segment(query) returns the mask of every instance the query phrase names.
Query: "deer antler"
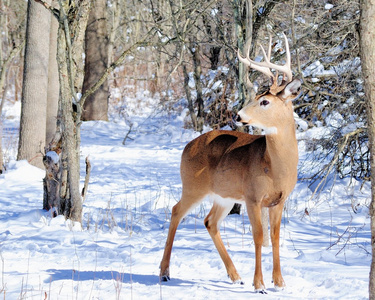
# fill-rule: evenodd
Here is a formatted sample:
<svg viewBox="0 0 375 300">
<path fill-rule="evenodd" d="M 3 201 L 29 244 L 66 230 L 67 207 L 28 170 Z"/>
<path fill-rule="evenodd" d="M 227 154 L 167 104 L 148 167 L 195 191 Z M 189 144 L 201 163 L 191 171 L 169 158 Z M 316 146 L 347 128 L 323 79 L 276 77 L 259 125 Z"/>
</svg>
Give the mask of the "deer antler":
<svg viewBox="0 0 375 300">
<path fill-rule="evenodd" d="M 286 59 L 286 63 L 283 65 L 277 65 L 270 62 L 271 55 L 272 41 L 272 37 L 270 36 L 268 51 L 267 55 L 262 45 L 260 45 L 264 60 L 263 62 L 257 62 L 249 58 L 250 48 L 247 51 L 246 58 L 242 57 L 238 49 L 238 57 L 240 61 L 251 68 L 261 72 L 266 75 L 271 79 L 272 83 L 270 90 L 271 93 L 275 95 L 284 89 L 287 84 L 292 81 L 291 59 L 288 41 L 286 36 L 283 32 L 283 34 L 285 41 Z M 283 72 L 283 79 L 280 85 L 278 85 L 278 71 Z M 277 71 L 275 76 L 270 69 L 273 69 Z"/>
</svg>

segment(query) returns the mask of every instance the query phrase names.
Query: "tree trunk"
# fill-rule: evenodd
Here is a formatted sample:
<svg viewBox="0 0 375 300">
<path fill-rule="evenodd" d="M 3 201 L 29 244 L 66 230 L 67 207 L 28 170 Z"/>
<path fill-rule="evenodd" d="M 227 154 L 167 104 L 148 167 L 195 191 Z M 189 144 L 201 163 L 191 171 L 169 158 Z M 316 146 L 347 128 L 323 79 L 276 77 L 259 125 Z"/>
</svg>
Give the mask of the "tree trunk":
<svg viewBox="0 0 375 300">
<path fill-rule="evenodd" d="M 77 94 L 82 91 L 83 62 L 82 57 L 84 38 L 84 34 L 87 24 L 90 8 L 90 0 L 81 0 L 78 7 L 72 7 L 76 4 L 68 0 L 60 2 L 59 30 L 57 36 L 57 60 L 60 90 L 58 108 L 57 131 L 52 141 L 46 149 L 46 154 L 44 158 L 44 162 L 46 166 L 46 176 L 44 180 L 44 208 L 51 209 L 57 214 L 62 214 L 66 217 L 75 221 L 81 222 L 82 218 L 82 198 L 79 190 L 80 176 L 80 130 L 82 103 L 77 98 Z M 76 15 L 72 13 L 76 11 Z"/>
<path fill-rule="evenodd" d="M 56 131 L 56 127 L 58 107 L 59 93 L 59 80 L 57 60 L 57 37 L 58 29 L 59 25 L 57 20 L 54 16 L 50 14 L 51 19 L 50 34 L 49 56 L 48 75 L 47 107 L 46 126 L 46 145 L 53 141 Z"/>
<path fill-rule="evenodd" d="M 24 64 L 21 117 L 19 143 L 17 160 L 27 159 L 32 165 L 45 169 L 42 161 L 45 143 L 46 121 L 47 92 L 48 82 L 48 64 L 49 34 L 50 22 L 51 18 L 50 13 L 39 4 L 34 1 L 29 1 L 28 4 L 25 57 Z M 49 3 L 51 0 L 45 1 Z"/>
<path fill-rule="evenodd" d="M 241 213 L 241 204 L 235 203 L 228 215 L 236 214 L 240 215 Z"/>
<path fill-rule="evenodd" d="M 197 118 L 195 114 L 193 101 L 192 99 L 190 90 L 189 85 L 189 75 L 185 64 L 183 62 L 182 66 L 184 77 L 184 88 L 187 99 L 188 105 L 189 113 L 191 117 L 192 123 L 195 131 L 196 129 L 197 131 Z"/>
<path fill-rule="evenodd" d="M 108 22 L 110 23 L 110 27 L 108 37 L 108 60 L 107 65 L 109 66 L 112 64 L 113 60 L 115 44 L 116 35 L 116 31 L 118 30 L 120 23 L 121 10 L 121 6 L 119 4 L 119 0 L 113 0 L 112 3 L 109 13 L 110 16 Z"/>
<path fill-rule="evenodd" d="M 56 151 L 48 151 L 43 160 L 45 167 L 46 171 L 46 175 L 43 181 L 43 188 L 44 192 L 43 197 L 43 209 L 48 211 L 52 211 L 54 217 L 59 214 L 63 214 L 63 210 L 59 211 L 60 201 L 60 183 L 61 185 L 60 159 Z"/>
<path fill-rule="evenodd" d="M 62 131 L 62 178 L 67 180 L 67 184 L 68 190 L 61 194 L 61 202 L 60 207 L 64 209 L 63 213 L 67 217 L 75 221 L 81 221 L 82 205 L 82 199 L 79 191 L 80 173 L 80 165 L 79 154 L 80 148 L 77 134 L 79 130 L 75 123 L 73 112 L 72 99 L 72 93 L 69 79 L 68 63 L 69 57 L 66 56 L 67 48 L 66 41 L 64 33 L 60 33 L 58 40 L 58 58 L 60 85 L 61 121 L 63 130 Z M 65 179 L 64 172 L 68 172 Z"/>
<path fill-rule="evenodd" d="M 237 0 L 234 2 L 238 5 L 234 5 L 235 28 L 236 26 L 237 41 L 238 49 L 240 49 L 243 56 L 246 56 L 245 50 L 251 48 L 252 32 L 252 0 Z M 247 104 L 255 94 L 253 90 L 252 84 L 249 80 L 248 75 L 248 67 L 241 63 L 240 62 L 238 67 L 239 73 L 239 80 L 238 84 L 239 100 L 240 105 L 239 109 Z"/>
<path fill-rule="evenodd" d="M 191 47 L 190 50 L 192 54 L 193 58 L 194 68 L 194 78 L 196 90 L 196 102 L 198 107 L 197 118 L 197 125 L 196 130 L 201 133 L 203 131 L 204 123 L 204 108 L 203 95 L 201 79 L 201 75 L 202 73 L 201 68 L 200 55 L 199 57 L 200 48 L 198 43 L 192 42 L 190 44 Z"/>
<path fill-rule="evenodd" d="M 105 71 L 107 67 L 108 57 L 108 46 L 107 23 L 106 0 L 95 0 L 93 3 L 93 8 L 90 13 L 89 19 L 86 31 L 85 42 L 85 74 L 83 86 L 83 93 L 85 93 L 94 83 L 98 81 L 101 76 Z M 83 106 L 82 119 L 86 121 L 91 120 L 108 120 L 108 98 L 109 96 L 108 83 L 107 79 L 100 88 L 94 93 L 88 97 Z"/>
<path fill-rule="evenodd" d="M 371 230 L 372 261 L 371 265 L 369 283 L 369 299 L 375 299 L 375 171 L 374 173 L 375 167 L 375 71 L 374 67 L 375 57 L 375 23 L 370 20 L 375 20 L 375 0 L 361 0 L 361 7 L 360 30 L 360 51 L 365 93 L 367 108 L 367 114 L 370 154 L 371 168 L 371 184 L 372 198 L 370 206 Z"/>
<path fill-rule="evenodd" d="M 220 54 L 222 47 L 223 46 L 215 46 L 215 41 L 213 29 L 209 19 L 205 13 L 202 17 L 203 24 L 205 27 L 207 36 L 209 43 L 209 51 L 210 55 L 208 57 L 210 61 L 210 69 L 215 70 L 217 70 L 219 64 Z M 221 15 L 222 13 L 222 3 L 218 2 L 216 8 Z M 219 32 L 219 36 L 221 34 L 219 29 L 215 29 Z M 219 25 L 215 26 L 216 27 Z"/>
</svg>

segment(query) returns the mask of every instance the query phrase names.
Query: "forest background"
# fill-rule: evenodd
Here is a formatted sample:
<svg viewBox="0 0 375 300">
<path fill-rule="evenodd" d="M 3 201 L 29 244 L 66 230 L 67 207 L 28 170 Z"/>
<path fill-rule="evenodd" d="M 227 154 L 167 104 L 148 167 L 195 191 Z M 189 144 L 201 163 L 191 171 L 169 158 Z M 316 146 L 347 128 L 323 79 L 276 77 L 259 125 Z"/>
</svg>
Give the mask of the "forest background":
<svg viewBox="0 0 375 300">
<path fill-rule="evenodd" d="M 30 163 L 46 170 L 43 205 L 45 209 L 57 208 L 57 213 L 81 222 L 84 193 L 79 190 L 80 120 L 107 120 L 114 111 L 127 121 L 129 129 L 124 141 L 129 137 L 133 127 L 132 116 L 125 110 L 127 97 L 146 91 L 158 101 L 159 109 L 172 112 L 186 112 L 184 127 L 200 132 L 222 128 L 240 130 L 233 120 L 235 113 L 269 83 L 256 72 L 249 72 L 238 64 L 237 48 L 243 53 L 249 48 L 251 58 L 258 54 L 258 43 L 267 44 L 270 35 L 275 41 L 272 47 L 274 61 L 282 61 L 284 52 L 281 32 L 285 33 L 290 40 L 294 75 L 303 81 L 303 93 L 295 103 L 295 111 L 302 121 L 297 122 L 301 130 L 323 127 L 329 125 L 331 129 L 324 134 L 311 135 L 305 142 L 315 159 L 314 172 L 300 172 L 300 180 L 307 180 L 316 194 L 333 172 L 341 178 L 352 178 L 363 182 L 370 181 L 370 155 L 366 116 L 366 106 L 360 56 L 360 1 L 206 1 L 102 1 L 19 1 L 1 0 L 0 7 L 1 42 L 0 47 L 0 113 L 6 102 L 27 103 L 28 85 L 36 93 L 28 99 L 38 99 L 27 113 L 22 110 L 17 159 L 27 159 Z M 0 145 L 0 171 L 5 172 L 14 152 L 11 145 Z M 31 75 L 37 82 L 28 81 L 27 72 L 41 67 L 40 76 Z M 35 54 L 31 37 L 34 33 L 39 49 Z M 52 153 L 62 154 L 61 161 L 57 166 Z M 59 186 L 54 186 L 47 181 L 51 177 L 58 178 Z M 36 25 L 29 33 L 25 28 L 34 21 Z M 37 66 L 26 67 L 29 61 L 35 61 Z M 62 191 L 63 181 L 68 188 Z M 143 103 L 139 103 L 139 110 L 143 109 Z M 52 106 L 53 113 L 46 109 Z M 72 207 L 79 209 L 72 213 Z"/>
<path fill-rule="evenodd" d="M 280 37 L 283 31 L 291 41 L 293 73 L 303 81 L 303 94 L 295 104 L 295 112 L 306 121 L 309 127 L 325 125 L 327 115 L 355 116 L 354 122 L 364 125 L 342 135 L 339 127 L 336 133 L 310 140 L 311 145 L 317 144 L 328 149 L 334 158 L 333 164 L 342 176 L 351 176 L 365 180 L 369 180 L 369 153 L 364 146 L 367 142 L 365 103 L 359 55 L 359 2 L 355 1 L 262 1 L 208 1 L 202 7 L 199 1 L 103 1 L 96 1 L 90 17 L 89 28 L 95 23 L 93 38 L 86 34 L 86 72 L 84 71 L 82 54 L 75 64 L 81 66 L 73 87 L 75 94 L 85 93 L 110 66 L 108 77 L 95 98 L 100 98 L 99 109 L 83 109 L 93 113 L 88 119 L 108 119 L 107 102 L 126 105 L 126 95 L 134 94 L 141 90 L 146 90 L 160 99 L 160 106 L 170 110 L 177 105 L 184 105 L 188 110 L 190 117 L 186 118 L 186 125 L 201 133 L 204 126 L 237 129 L 232 118 L 240 108 L 254 96 L 254 92 L 269 84 L 258 72 L 250 72 L 250 81 L 246 80 L 247 72 L 241 68 L 236 58 L 238 49 L 250 48 L 250 57 L 256 57 L 259 43 L 266 45 L 269 36 Z M 1 7 L 2 44 L 0 49 L 2 105 L 7 101 L 20 101 L 22 97 L 25 30 L 27 9 L 27 2 L 2 0 Z M 81 1 L 68 1 L 67 16 L 78 23 L 88 21 L 76 17 L 84 7 Z M 278 61 L 284 52 L 281 39 L 274 39 L 273 50 L 275 55 L 274 60 Z M 46 85 L 37 84 L 39 92 L 47 95 L 47 87 L 51 88 L 51 71 Z M 94 58 L 98 63 L 89 65 L 90 52 L 101 53 L 101 58 Z M 34 156 L 38 154 L 34 148 L 33 156 L 27 157 L 34 165 L 44 166 Z M 39 29 L 43 39 L 49 41 L 46 29 L 42 24 Z M 51 38 L 51 44 L 43 45 L 44 57 L 48 59 L 47 49 L 54 49 Z M 317 176 L 322 177 L 332 166 L 326 166 Z M 36 138 L 37 149 L 44 153 L 43 145 Z M 83 80 L 84 73 L 97 73 Z M 49 15 L 39 2 L 37 8 Z M 58 65 L 48 64 L 48 60 L 44 63 L 57 70 Z M 50 101 L 58 96 L 43 96 Z M 99 45 L 104 45 L 103 50 L 97 51 Z M 31 115 L 42 114 L 38 110 Z M 50 130 L 56 126 L 46 126 Z"/>
</svg>

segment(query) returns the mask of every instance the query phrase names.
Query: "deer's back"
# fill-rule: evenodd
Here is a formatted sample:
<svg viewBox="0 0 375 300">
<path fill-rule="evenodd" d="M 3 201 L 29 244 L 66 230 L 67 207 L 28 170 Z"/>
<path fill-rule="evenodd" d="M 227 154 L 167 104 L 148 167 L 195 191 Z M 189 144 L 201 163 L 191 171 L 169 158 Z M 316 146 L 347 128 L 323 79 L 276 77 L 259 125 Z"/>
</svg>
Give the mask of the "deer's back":
<svg viewBox="0 0 375 300">
<path fill-rule="evenodd" d="M 244 170 L 244 165 L 247 168 L 252 168 L 252 164 L 248 160 L 258 161 L 261 159 L 266 147 L 265 137 L 263 136 L 231 131 L 215 130 L 200 136 L 189 143 L 185 148 L 182 155 L 181 166 L 181 178 L 184 185 L 191 185 L 191 188 L 200 188 L 212 191 L 215 185 L 220 184 L 228 176 L 231 182 L 236 182 L 242 184 L 244 172 L 248 173 L 252 170 Z"/>
</svg>

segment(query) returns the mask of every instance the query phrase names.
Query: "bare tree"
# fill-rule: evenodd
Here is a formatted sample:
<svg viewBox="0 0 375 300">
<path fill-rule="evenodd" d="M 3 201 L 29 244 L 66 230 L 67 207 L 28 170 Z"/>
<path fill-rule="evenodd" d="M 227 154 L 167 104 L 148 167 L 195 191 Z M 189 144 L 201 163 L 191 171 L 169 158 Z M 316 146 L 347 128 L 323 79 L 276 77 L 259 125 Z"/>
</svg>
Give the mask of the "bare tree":
<svg viewBox="0 0 375 300">
<path fill-rule="evenodd" d="M 83 62 L 81 54 L 83 50 L 84 37 L 90 8 L 90 1 L 81 1 L 76 7 L 76 3 L 69 1 L 59 1 L 58 15 L 55 15 L 56 11 L 45 1 L 37 1 L 41 3 L 52 12 L 59 21 L 59 28 L 57 36 L 57 58 L 60 89 L 59 106 L 57 125 L 57 131 L 52 141 L 46 148 L 46 154 L 43 160 L 47 172 L 44 181 L 44 196 L 43 205 L 45 209 L 57 209 L 56 214 L 62 214 L 71 219 L 80 222 L 82 215 L 82 200 L 79 188 L 80 170 L 80 123 L 82 107 L 77 95 L 82 90 L 83 74 Z"/>
<path fill-rule="evenodd" d="M 4 170 L 3 152 L 2 147 L 2 131 L 3 133 L 2 119 L 1 117 L 4 104 L 5 100 L 5 77 L 8 69 L 11 63 L 11 62 L 18 53 L 24 47 L 25 43 L 22 43 L 17 46 L 15 44 L 14 47 L 11 51 L 8 56 L 4 61 L 0 62 L 0 95 L 1 99 L 0 106 L 0 175 Z"/>
<path fill-rule="evenodd" d="M 129 52 L 143 43 L 150 35 L 145 35 L 142 40 L 127 49 L 107 68 L 103 72 L 99 78 L 82 94 L 82 89 L 84 70 L 84 63 L 82 57 L 85 33 L 91 6 L 91 0 L 80 1 L 79 5 L 70 1 L 59 1 L 58 12 L 46 2 L 42 0 L 35 0 L 43 5 L 59 19 L 59 29 L 57 37 L 57 58 L 59 74 L 60 94 L 56 133 L 52 141 L 46 148 L 44 162 L 47 171 L 44 181 L 44 196 L 43 205 L 45 209 L 53 209 L 56 214 L 62 214 L 75 221 L 81 222 L 83 199 L 79 188 L 80 170 L 80 148 L 81 136 L 80 130 L 82 111 L 86 99 L 100 87 L 115 68 L 123 63 Z M 85 185 L 83 195 L 87 189 Z M 82 97 L 77 96 L 81 93 Z"/>
<path fill-rule="evenodd" d="M 44 8 L 33 1 L 29 1 L 28 4 L 26 41 L 22 98 L 21 120 L 20 129 L 18 155 L 17 160 L 27 159 L 32 164 L 40 168 L 44 168 L 42 160 L 43 156 L 42 152 L 45 145 L 46 119 L 47 94 L 48 80 L 48 61 L 50 14 Z"/>
<path fill-rule="evenodd" d="M 369 1 L 361 1 L 360 35 L 360 49 L 362 69 L 363 74 L 367 108 L 368 134 L 369 134 L 370 146 L 369 144 L 371 155 L 370 157 L 371 161 L 371 169 L 375 171 L 375 84 L 374 86 L 375 78 L 375 71 L 374 67 L 375 57 L 375 23 L 369 21 L 375 18 L 375 0 L 371 0 Z M 375 173 L 371 172 L 371 183 L 372 199 L 370 205 L 371 229 L 371 236 L 372 258 L 369 282 L 369 299 L 375 299 L 375 220 Z"/>
<path fill-rule="evenodd" d="M 172 107 L 176 101 L 189 107 L 190 114 L 186 119 L 186 126 L 197 128 L 198 114 L 204 118 L 198 122 L 216 128 L 222 128 L 228 125 L 235 130 L 232 120 L 233 116 L 254 91 L 248 83 L 252 83 L 256 86 L 263 86 L 262 79 L 255 71 L 246 76 L 244 70 L 240 70 L 236 56 L 237 49 L 243 50 L 243 45 L 250 41 L 250 55 L 255 57 L 258 40 L 284 32 L 290 37 L 295 68 L 293 73 L 303 78 L 303 95 L 296 102 L 296 111 L 311 127 L 325 122 L 324 116 L 335 110 L 344 116 L 348 111 L 357 118 L 358 123 L 366 124 L 366 110 L 360 76 L 358 44 L 359 1 L 334 1 L 331 8 L 326 9 L 324 0 L 257 1 L 239 0 L 209 1 L 203 3 L 197 0 L 181 1 L 131 1 L 109 0 L 110 44 L 108 63 L 109 68 L 102 72 L 113 75 L 109 84 L 122 92 L 122 96 L 112 95 L 111 100 L 125 101 L 124 94 L 135 93 L 141 88 L 159 94 L 162 107 Z M 311 179 L 318 180 L 330 171 L 337 171 L 342 176 L 349 175 L 358 178 L 368 180 L 370 176 L 367 128 L 363 126 L 344 136 L 338 131 L 318 142 L 335 159 L 329 164 L 325 163 Z M 25 14 L 26 2 L 3 0 L 6 8 L 12 8 L 3 26 L 2 63 L 14 45 L 19 45 L 22 34 L 13 35 L 9 26 L 18 27 Z M 15 102 L 20 85 L 15 69 L 22 74 L 22 64 L 16 58 L 8 70 L 5 88 L 15 88 Z M 318 61 L 325 70 L 334 70 L 337 74 L 313 75 L 305 71 Z M 83 79 L 84 70 L 78 68 L 77 77 L 73 85 L 74 89 L 73 98 L 77 93 L 86 98 L 87 93 L 80 90 L 80 83 Z M 67 18 L 72 21 L 81 7 L 81 1 L 70 1 L 72 5 L 66 9 Z M 112 65 L 123 53 L 125 48 L 131 55 L 124 66 L 113 71 Z M 278 61 L 283 58 L 277 37 L 272 52 L 273 60 Z M 76 100 L 82 104 L 85 100 L 74 99 L 74 107 L 79 110 Z M 350 68 L 341 68 L 348 61 L 354 65 Z M 75 36 L 76 32 L 71 25 L 71 36 Z M 157 35 L 147 35 L 152 30 L 157 31 Z M 248 93 L 241 96 L 240 89 Z M 147 41 L 143 40 L 144 35 L 149 37 Z M 316 158 L 317 166 L 322 162 Z M 0 12 L 0 18 L 7 16 Z M 13 9 L 20 4 L 20 9 Z M 61 124 L 62 118 L 56 119 Z"/>
<path fill-rule="evenodd" d="M 253 9 L 251 0 L 234 0 L 233 3 L 234 14 L 235 28 L 237 39 L 237 45 L 241 52 L 245 55 L 244 50 L 247 49 L 251 50 L 253 32 Z M 247 66 L 239 64 L 238 69 L 238 78 L 239 100 L 240 104 L 239 109 L 243 106 L 247 104 L 253 97 L 254 99 L 253 85 L 248 77 Z"/>
<path fill-rule="evenodd" d="M 48 80 L 47 103 L 46 130 L 46 145 L 48 145 L 53 139 L 56 132 L 57 114 L 58 110 L 59 88 L 59 81 L 57 59 L 57 38 L 58 30 L 59 26 L 58 21 L 54 15 L 50 14 L 51 19 L 50 34 L 49 54 L 48 73 Z M 52 3 L 54 7 L 58 8 L 57 0 L 53 0 Z"/>
<path fill-rule="evenodd" d="M 83 93 L 93 85 L 97 81 L 98 81 L 107 68 L 108 58 L 108 44 L 107 19 L 106 0 L 95 0 L 93 3 L 93 9 L 91 9 L 85 37 L 85 75 L 83 85 Z M 108 81 L 106 80 L 95 93 L 91 94 L 84 103 L 82 114 L 82 119 L 86 121 L 91 120 L 108 120 L 108 100 L 109 94 L 108 85 Z"/>
<path fill-rule="evenodd" d="M 3 155 L 2 136 L 3 132 L 2 121 L 2 113 L 5 102 L 9 96 L 7 92 L 14 87 L 14 99 L 8 99 L 16 101 L 17 99 L 17 84 L 17 72 L 22 67 L 19 63 L 21 54 L 25 44 L 24 33 L 26 8 L 27 6 L 26 2 L 16 3 L 9 1 L 0 1 L 0 26 L 2 30 L 0 46 L 0 174 L 5 171 L 6 166 Z"/>
</svg>

